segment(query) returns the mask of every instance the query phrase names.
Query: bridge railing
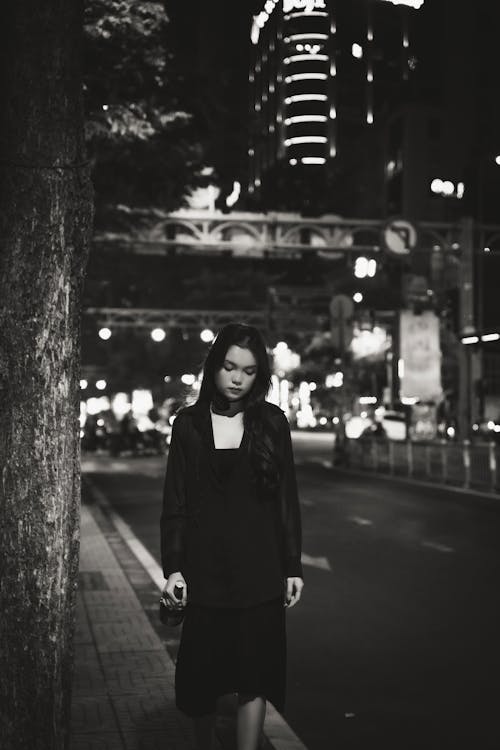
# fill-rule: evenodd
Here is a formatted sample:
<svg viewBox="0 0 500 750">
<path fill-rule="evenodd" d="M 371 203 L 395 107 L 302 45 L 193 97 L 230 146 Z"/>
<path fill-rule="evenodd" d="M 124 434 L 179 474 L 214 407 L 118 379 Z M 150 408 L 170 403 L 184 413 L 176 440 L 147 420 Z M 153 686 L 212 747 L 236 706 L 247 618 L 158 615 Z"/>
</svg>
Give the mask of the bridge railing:
<svg viewBox="0 0 500 750">
<path fill-rule="evenodd" d="M 500 447 L 494 443 L 472 443 L 467 440 L 457 443 L 452 443 L 445 440 L 425 443 L 408 441 L 398 442 L 367 437 L 347 441 L 347 458 L 350 467 L 404 477 L 412 478 L 495 493 L 500 493 L 500 485 L 497 467 L 500 461 Z"/>
</svg>

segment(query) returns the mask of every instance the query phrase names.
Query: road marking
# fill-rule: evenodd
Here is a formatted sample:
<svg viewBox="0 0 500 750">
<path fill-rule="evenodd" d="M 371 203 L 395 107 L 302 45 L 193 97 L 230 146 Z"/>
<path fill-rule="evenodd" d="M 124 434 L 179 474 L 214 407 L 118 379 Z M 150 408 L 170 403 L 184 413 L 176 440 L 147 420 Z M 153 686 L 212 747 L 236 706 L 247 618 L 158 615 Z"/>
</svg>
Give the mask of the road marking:
<svg viewBox="0 0 500 750">
<path fill-rule="evenodd" d="M 455 552 L 454 548 L 450 547 L 446 545 L 433 542 L 424 540 L 420 542 L 422 546 L 428 548 L 433 549 L 440 552 L 446 553 Z"/>
<path fill-rule="evenodd" d="M 163 590 L 165 584 L 165 580 L 162 569 L 155 559 L 135 535 L 129 525 L 123 520 L 119 514 L 114 511 L 105 494 L 92 482 L 86 477 L 85 479 L 98 503 L 105 508 L 108 515 L 115 528 L 134 555 L 140 562 L 159 590 Z"/>
<path fill-rule="evenodd" d="M 331 571 L 331 567 L 329 562 L 327 558 L 323 556 L 318 557 L 314 557 L 306 554 L 307 553 L 302 553 L 301 557 L 301 561 L 303 564 L 325 570 Z"/>
<path fill-rule="evenodd" d="M 360 526 L 369 526 L 373 525 L 373 521 L 372 521 L 368 519 L 356 516 L 350 516 L 349 515 L 348 520 Z"/>
</svg>

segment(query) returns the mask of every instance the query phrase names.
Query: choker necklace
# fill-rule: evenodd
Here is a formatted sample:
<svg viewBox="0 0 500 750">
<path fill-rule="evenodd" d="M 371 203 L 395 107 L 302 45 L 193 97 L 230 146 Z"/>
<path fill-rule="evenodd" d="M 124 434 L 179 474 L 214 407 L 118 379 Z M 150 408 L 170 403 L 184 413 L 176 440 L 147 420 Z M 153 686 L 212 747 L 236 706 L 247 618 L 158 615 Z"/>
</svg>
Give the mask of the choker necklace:
<svg viewBox="0 0 500 750">
<path fill-rule="evenodd" d="M 212 400 L 210 407 L 213 413 L 223 416 L 232 417 L 244 410 L 243 403 L 243 399 L 241 399 L 236 402 L 231 402 L 219 393 L 217 393 Z"/>
</svg>

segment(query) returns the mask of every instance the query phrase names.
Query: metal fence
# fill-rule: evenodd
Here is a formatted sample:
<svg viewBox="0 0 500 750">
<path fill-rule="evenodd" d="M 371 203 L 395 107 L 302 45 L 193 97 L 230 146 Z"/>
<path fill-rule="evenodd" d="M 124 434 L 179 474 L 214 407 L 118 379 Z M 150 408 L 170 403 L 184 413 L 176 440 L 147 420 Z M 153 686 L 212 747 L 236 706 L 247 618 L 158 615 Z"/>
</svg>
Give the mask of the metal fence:
<svg viewBox="0 0 500 750">
<path fill-rule="evenodd" d="M 383 440 L 367 437 L 348 441 L 348 450 L 347 457 L 350 467 L 457 486 L 467 489 L 476 489 L 493 493 L 500 493 L 497 468 L 500 458 L 500 448 L 494 443 L 472 443 L 467 440 L 460 443 L 453 443 L 443 440 L 430 443 L 398 442 Z"/>
</svg>

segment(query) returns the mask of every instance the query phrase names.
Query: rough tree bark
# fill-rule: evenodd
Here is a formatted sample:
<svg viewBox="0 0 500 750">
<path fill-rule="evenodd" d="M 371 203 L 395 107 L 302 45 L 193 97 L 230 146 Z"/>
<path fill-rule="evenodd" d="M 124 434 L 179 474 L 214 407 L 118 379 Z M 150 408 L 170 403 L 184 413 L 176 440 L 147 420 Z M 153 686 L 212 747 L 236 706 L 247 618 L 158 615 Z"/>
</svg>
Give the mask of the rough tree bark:
<svg viewBox="0 0 500 750">
<path fill-rule="evenodd" d="M 79 540 L 79 442 L 78 409 L 79 352 L 79 309 L 91 221 L 91 187 L 84 154 L 80 46 L 82 15 L 81 0 L 14 0 L 3 9 L 0 48 L 1 63 L 0 154 L 0 747 L 4 750 L 58 750 L 68 746 L 68 733 L 74 612 Z"/>
</svg>

